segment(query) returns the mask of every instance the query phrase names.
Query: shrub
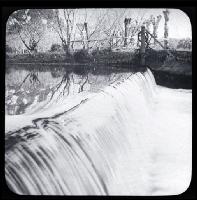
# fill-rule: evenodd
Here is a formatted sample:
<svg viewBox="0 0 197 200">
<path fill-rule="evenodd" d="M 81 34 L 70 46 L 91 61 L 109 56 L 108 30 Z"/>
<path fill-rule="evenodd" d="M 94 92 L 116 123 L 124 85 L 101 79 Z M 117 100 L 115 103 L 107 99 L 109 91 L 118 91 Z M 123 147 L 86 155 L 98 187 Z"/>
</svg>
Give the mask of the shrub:
<svg viewBox="0 0 197 200">
<path fill-rule="evenodd" d="M 99 50 L 99 54 L 104 55 L 113 53 L 112 52 L 112 50 L 110 48 L 107 48 Z"/>
<path fill-rule="evenodd" d="M 192 40 L 190 39 L 184 39 L 180 40 L 177 46 L 177 49 L 182 49 L 180 48 L 185 49 L 190 49 L 191 51 L 192 47 Z"/>
<path fill-rule="evenodd" d="M 93 49 L 91 53 L 93 57 L 94 56 L 95 56 L 99 54 L 99 50 L 98 49 L 94 49 L 94 51 Z"/>
<path fill-rule="evenodd" d="M 88 52 L 87 50 L 81 49 L 83 50 L 79 50 L 75 52 L 74 52 L 73 56 L 75 61 L 78 62 L 85 62 L 90 60 L 91 58 L 91 57 Z"/>
<path fill-rule="evenodd" d="M 52 44 L 50 51 L 51 52 L 58 52 L 62 51 L 62 49 L 61 45 L 57 44 Z"/>
<path fill-rule="evenodd" d="M 13 49 L 8 45 L 6 45 L 6 53 L 12 53 L 13 51 Z"/>
</svg>

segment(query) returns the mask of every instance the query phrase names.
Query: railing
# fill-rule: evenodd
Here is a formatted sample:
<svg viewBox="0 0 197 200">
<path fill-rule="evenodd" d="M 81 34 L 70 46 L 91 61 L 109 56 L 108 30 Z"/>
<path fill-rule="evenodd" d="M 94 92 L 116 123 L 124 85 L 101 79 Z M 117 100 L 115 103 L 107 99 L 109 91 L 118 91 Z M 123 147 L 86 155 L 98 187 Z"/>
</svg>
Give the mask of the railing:
<svg viewBox="0 0 197 200">
<path fill-rule="evenodd" d="M 145 61 L 146 51 L 147 48 L 151 48 L 149 47 L 151 39 L 153 38 L 155 43 L 158 43 L 161 48 L 162 46 L 162 50 L 163 48 L 169 56 L 174 58 L 174 56 L 170 51 L 170 49 L 165 48 L 163 44 L 155 38 L 156 37 L 152 34 L 147 30 L 146 30 L 145 26 L 141 26 L 141 30 L 138 34 L 138 41 L 141 42 L 140 49 L 140 63 L 143 67 L 145 65 Z"/>
</svg>

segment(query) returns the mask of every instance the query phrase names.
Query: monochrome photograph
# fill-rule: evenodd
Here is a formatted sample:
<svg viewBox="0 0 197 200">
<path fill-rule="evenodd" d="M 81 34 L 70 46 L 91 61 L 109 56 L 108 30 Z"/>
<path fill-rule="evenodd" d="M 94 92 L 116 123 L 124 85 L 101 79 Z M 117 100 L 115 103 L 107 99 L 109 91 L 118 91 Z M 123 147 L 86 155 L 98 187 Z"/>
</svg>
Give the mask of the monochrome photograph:
<svg viewBox="0 0 197 200">
<path fill-rule="evenodd" d="M 158 196 L 179 195 L 185 192 L 189 188 L 192 177 L 192 27 L 189 16 L 181 9 L 161 8 L 63 8 L 38 9 L 16 9 L 9 17 L 6 24 L 5 65 L 5 174 L 6 184 L 10 191 L 19 195 L 50 195 L 59 196 L 68 195 L 125 196 Z"/>
</svg>

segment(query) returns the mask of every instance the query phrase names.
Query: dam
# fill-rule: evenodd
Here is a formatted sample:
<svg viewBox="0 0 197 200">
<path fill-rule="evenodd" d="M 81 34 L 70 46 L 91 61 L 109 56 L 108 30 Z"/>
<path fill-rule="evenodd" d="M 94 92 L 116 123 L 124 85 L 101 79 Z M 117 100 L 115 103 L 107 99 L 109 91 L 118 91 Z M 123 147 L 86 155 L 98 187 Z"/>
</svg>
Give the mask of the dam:
<svg viewBox="0 0 197 200">
<path fill-rule="evenodd" d="M 37 105 L 32 110 L 21 115 L 6 116 L 5 121 L 5 177 L 8 188 L 14 193 L 24 195 L 133 195 L 138 196 L 175 195 L 183 193 L 190 186 L 192 166 L 192 90 L 174 89 L 158 86 L 151 71 L 147 69 L 144 73 L 139 72 L 130 75 L 122 80 L 118 80 L 96 93 L 81 95 L 75 102 L 71 97 L 69 107 L 64 101 L 63 96 L 54 95 L 52 100 L 48 99 L 44 103 Z M 58 88 L 60 94 L 64 84 L 62 88 Z"/>
</svg>

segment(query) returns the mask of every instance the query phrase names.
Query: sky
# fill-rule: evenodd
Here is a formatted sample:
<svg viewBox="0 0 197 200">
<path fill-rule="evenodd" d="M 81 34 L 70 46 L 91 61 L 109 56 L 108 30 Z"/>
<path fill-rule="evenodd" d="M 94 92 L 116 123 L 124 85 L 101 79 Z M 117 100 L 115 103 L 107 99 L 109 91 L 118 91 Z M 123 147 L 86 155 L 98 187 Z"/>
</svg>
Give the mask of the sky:
<svg viewBox="0 0 197 200">
<path fill-rule="evenodd" d="M 169 38 L 175 38 L 179 39 L 184 38 L 192 38 L 192 30 L 190 20 L 188 16 L 182 11 L 178 9 L 168 9 L 170 13 L 169 16 L 169 20 L 168 24 L 169 28 Z M 134 19 L 139 19 L 143 17 L 146 19 L 150 17 L 150 15 L 154 15 L 155 17 L 158 15 L 162 15 L 162 18 L 159 25 L 158 32 L 158 38 L 163 38 L 164 32 L 164 20 L 163 11 L 166 9 L 126 9 L 123 8 L 119 9 L 110 9 L 108 10 L 117 11 L 118 16 L 122 14 L 125 9 L 126 11 L 123 16 L 123 20 L 125 16 L 126 17 L 130 17 Z M 83 21 L 85 11 L 87 14 L 87 19 L 88 23 L 92 22 L 93 24 L 96 20 L 97 15 L 98 15 L 103 12 L 104 14 L 104 9 L 81 9 L 77 11 L 78 13 L 78 21 Z M 112 18 L 114 17 L 112 13 Z"/>
<path fill-rule="evenodd" d="M 178 9 L 169 9 L 170 12 L 169 17 L 169 24 L 168 22 L 169 28 L 169 38 L 192 38 L 192 32 L 190 20 L 188 16 L 182 11 Z M 158 37 L 161 38 L 163 37 L 164 31 L 163 27 L 164 25 L 163 10 L 166 10 L 164 9 L 143 9 L 141 12 L 145 11 L 146 14 L 144 15 L 147 16 L 151 14 L 156 15 L 162 14 L 162 17 L 159 28 L 158 29 Z"/>
<path fill-rule="evenodd" d="M 111 23 L 120 16 L 120 21 L 119 19 L 122 29 L 123 32 L 124 30 L 124 21 L 125 17 L 135 19 L 139 22 L 142 17 L 143 19 L 142 21 L 149 18 L 152 14 L 155 17 L 159 15 L 163 16 L 162 17 L 158 28 L 158 39 L 162 40 L 164 35 L 164 20 L 163 11 L 167 9 L 166 8 L 160 9 L 150 9 L 144 8 L 146 9 L 136 8 L 137 9 L 131 8 L 124 8 L 96 9 L 92 8 L 94 9 L 76 9 L 75 11 L 76 13 L 75 18 L 76 16 L 75 23 L 81 23 L 88 22 L 88 33 L 92 33 L 96 26 L 100 27 L 99 26 L 98 22 L 104 15 L 106 20 L 106 12 L 107 14 L 107 22 L 101 23 L 99 24 L 105 24 L 106 28 L 103 30 L 107 30 Z M 169 34 L 168 38 L 182 39 L 187 38 L 192 38 L 192 30 L 190 20 L 188 16 L 182 11 L 178 9 L 168 9 L 170 14 L 169 15 L 169 20 L 168 24 L 169 30 Z M 60 17 L 64 18 L 63 11 L 62 9 L 59 10 L 60 13 Z M 80 37 L 81 37 L 79 31 L 78 31 L 75 38 Z M 46 24 L 48 20 L 44 20 L 42 24 Z M 76 29 L 77 31 L 77 29 L 76 25 L 74 29 Z M 152 32 L 152 28 L 150 31 Z"/>
</svg>

